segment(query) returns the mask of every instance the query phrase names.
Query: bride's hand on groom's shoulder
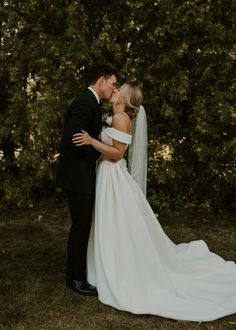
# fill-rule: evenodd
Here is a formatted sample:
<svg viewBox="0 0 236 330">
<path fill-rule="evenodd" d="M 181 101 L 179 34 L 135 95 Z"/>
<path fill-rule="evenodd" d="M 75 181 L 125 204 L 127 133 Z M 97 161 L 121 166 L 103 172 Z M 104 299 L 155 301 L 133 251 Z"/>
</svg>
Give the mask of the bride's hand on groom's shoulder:
<svg viewBox="0 0 236 330">
<path fill-rule="evenodd" d="M 92 143 L 92 138 L 86 131 L 82 130 L 81 129 L 81 133 L 77 133 L 73 135 L 72 142 L 77 146 L 87 145 L 91 145 Z"/>
</svg>

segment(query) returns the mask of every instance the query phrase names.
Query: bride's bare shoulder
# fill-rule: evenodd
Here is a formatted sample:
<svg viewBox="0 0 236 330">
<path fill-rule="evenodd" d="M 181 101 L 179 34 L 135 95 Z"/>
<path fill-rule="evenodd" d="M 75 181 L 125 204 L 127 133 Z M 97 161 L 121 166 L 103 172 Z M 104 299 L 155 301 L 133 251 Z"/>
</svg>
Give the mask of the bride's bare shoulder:
<svg viewBox="0 0 236 330">
<path fill-rule="evenodd" d="M 127 113 L 123 112 L 120 112 L 113 115 L 112 123 L 112 127 L 129 134 L 131 133 L 131 122 L 129 117 Z"/>
</svg>

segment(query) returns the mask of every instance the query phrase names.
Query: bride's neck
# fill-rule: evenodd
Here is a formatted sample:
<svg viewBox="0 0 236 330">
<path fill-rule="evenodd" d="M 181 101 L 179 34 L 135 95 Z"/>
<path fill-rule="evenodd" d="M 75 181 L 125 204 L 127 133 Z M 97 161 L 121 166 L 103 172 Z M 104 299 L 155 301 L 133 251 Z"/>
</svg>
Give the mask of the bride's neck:
<svg viewBox="0 0 236 330">
<path fill-rule="evenodd" d="M 125 104 L 121 103 L 122 104 L 113 104 L 113 113 L 115 114 L 120 112 L 124 112 L 125 108 Z"/>
</svg>

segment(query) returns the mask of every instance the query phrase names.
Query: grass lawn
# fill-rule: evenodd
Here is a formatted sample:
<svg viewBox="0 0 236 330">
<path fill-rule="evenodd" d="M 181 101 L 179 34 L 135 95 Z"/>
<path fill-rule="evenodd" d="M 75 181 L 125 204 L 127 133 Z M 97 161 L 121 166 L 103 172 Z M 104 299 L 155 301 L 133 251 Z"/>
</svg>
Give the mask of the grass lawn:
<svg viewBox="0 0 236 330">
<path fill-rule="evenodd" d="M 120 311 L 100 303 L 96 297 L 85 297 L 78 295 L 65 287 L 65 263 L 67 234 L 69 226 L 69 214 L 66 206 L 48 202 L 38 206 L 34 210 L 24 211 L 8 210 L 0 211 L 1 261 L 0 276 L 1 284 L 0 329 L 95 329 L 166 329 L 170 330 L 177 329 L 236 329 L 236 314 L 217 321 L 206 323 L 175 321 L 151 315 L 135 315 Z M 211 250 L 228 260 L 236 260 L 236 226 L 235 219 L 228 220 L 214 219 L 213 217 L 196 214 L 186 217 L 172 217 L 166 218 L 160 216 L 159 220 L 166 232 L 175 243 L 186 242 L 197 239 L 204 239 Z"/>
</svg>

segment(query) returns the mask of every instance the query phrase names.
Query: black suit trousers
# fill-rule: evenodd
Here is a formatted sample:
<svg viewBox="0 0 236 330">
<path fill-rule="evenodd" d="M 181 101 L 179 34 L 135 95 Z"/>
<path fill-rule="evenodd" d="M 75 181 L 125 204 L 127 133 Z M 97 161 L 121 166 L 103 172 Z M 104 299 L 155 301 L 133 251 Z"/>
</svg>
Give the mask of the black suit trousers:
<svg viewBox="0 0 236 330">
<path fill-rule="evenodd" d="M 75 192 L 67 191 L 66 193 L 67 195 L 70 213 L 71 215 L 71 225 L 69 233 L 68 241 L 67 262 L 67 280 L 86 280 L 86 269 L 87 249 L 90 232 L 92 217 L 94 202 L 94 196 L 81 194 Z"/>
</svg>

